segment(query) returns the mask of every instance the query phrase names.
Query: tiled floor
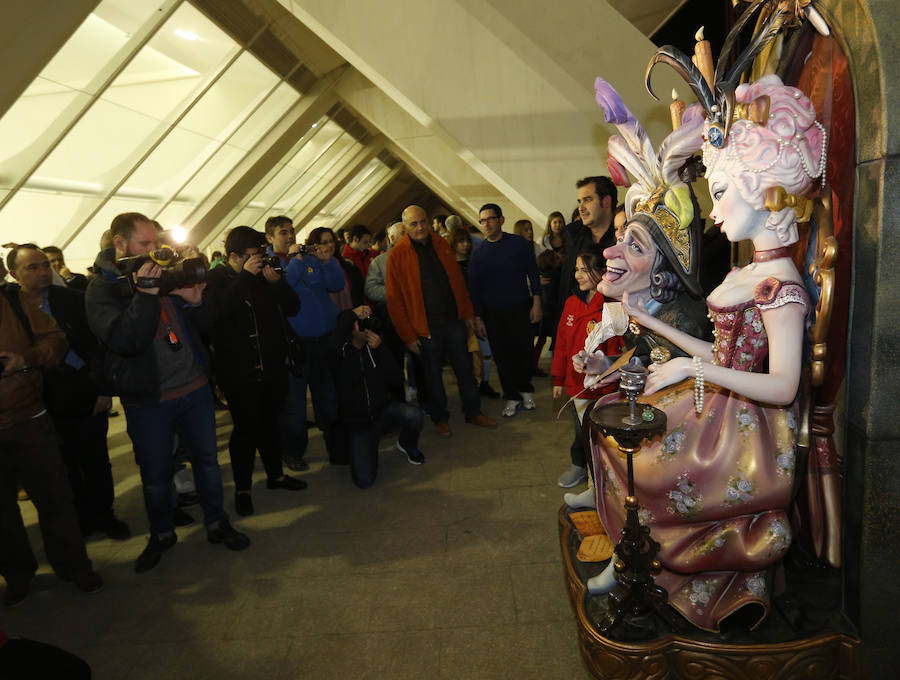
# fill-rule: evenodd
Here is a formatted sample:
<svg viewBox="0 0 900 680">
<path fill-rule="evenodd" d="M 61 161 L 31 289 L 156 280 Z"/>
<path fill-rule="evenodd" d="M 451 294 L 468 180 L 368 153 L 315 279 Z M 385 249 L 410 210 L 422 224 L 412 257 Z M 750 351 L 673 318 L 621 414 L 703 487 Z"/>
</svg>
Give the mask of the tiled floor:
<svg viewBox="0 0 900 680">
<path fill-rule="evenodd" d="M 565 591 L 557 537 L 556 514 L 563 494 L 554 481 L 567 464 L 572 428 L 568 413 L 557 422 L 548 378 L 536 378 L 538 409 L 504 420 L 495 431 L 462 424 L 455 384 L 447 373 L 454 436 L 449 440 L 438 438 L 427 423 L 421 442 L 428 463 L 416 468 L 392 448 L 394 440 L 383 439 L 379 478 L 372 490 L 360 491 L 351 484 L 348 468 L 328 466 L 320 435 L 310 441 L 308 491 L 267 491 L 258 464 L 254 497 L 257 514 L 234 521 L 254 541 L 249 550 L 237 554 L 207 543 L 201 523 L 178 531 L 179 542 L 152 572 L 134 574 L 133 561 L 146 544 L 146 522 L 137 474 L 122 417 L 111 419 L 111 452 L 117 491 L 117 512 L 137 534 L 127 542 L 93 539 L 87 549 L 107 583 L 103 592 L 89 596 L 58 580 L 44 562 L 26 602 L 12 610 L 0 610 L 0 626 L 10 633 L 58 644 L 88 660 L 98 680 L 263 678 L 346 679 L 447 678 L 573 680 L 588 678 L 579 656 L 575 625 Z M 226 483 L 226 508 L 233 511 L 233 488 L 227 452 L 228 415 L 219 412 L 220 458 Z M 21 505 L 35 549 L 41 547 L 34 509 L 29 502 Z M 500 419 L 501 400 L 483 400 L 484 412 Z"/>
</svg>

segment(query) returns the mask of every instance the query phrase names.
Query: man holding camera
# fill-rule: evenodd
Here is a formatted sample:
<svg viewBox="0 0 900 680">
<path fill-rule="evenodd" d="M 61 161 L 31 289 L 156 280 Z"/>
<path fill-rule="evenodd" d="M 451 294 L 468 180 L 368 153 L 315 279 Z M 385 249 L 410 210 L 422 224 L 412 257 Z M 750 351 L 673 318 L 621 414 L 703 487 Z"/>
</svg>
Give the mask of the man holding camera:
<svg viewBox="0 0 900 680">
<path fill-rule="evenodd" d="M 235 484 L 235 507 L 239 515 L 251 515 L 254 511 L 251 495 L 252 476 L 255 454 L 258 448 L 266 473 L 268 489 L 300 490 L 306 488 L 306 482 L 283 475 L 278 424 L 279 414 L 288 391 L 288 373 L 291 368 L 286 362 L 290 342 L 285 315 L 292 316 L 300 311 L 300 299 L 281 274 L 280 260 L 265 255 L 266 235 L 247 226 L 237 226 L 230 231 L 225 241 L 226 260 L 208 273 L 205 299 L 218 313 L 212 336 L 213 356 L 216 380 L 225 393 L 233 424 L 229 448 Z M 287 269 L 303 266 L 299 260 L 293 258 Z"/>
<path fill-rule="evenodd" d="M 151 534 L 147 547 L 136 560 L 135 569 L 139 573 L 155 567 L 164 551 L 176 544 L 173 516 L 176 501 L 172 481 L 174 469 L 173 449 L 176 432 L 188 451 L 202 505 L 209 543 L 222 543 L 232 551 L 249 547 L 250 539 L 233 528 L 224 512 L 222 480 L 217 458 L 214 405 L 206 374 L 209 362 L 199 337 L 198 328 L 211 328 L 214 311 L 202 304 L 203 283 L 175 288 L 161 295 L 161 285 L 168 287 L 173 271 L 165 271 L 152 259 L 143 257 L 152 254 L 161 262 L 159 230 L 147 217 L 138 213 L 126 213 L 115 216 L 110 227 L 114 246 L 100 253 L 95 263 L 96 276 L 87 287 L 86 304 L 89 325 L 103 345 L 102 376 L 110 394 L 119 394 L 126 414 L 127 427 L 140 471 Z M 190 284 L 203 275 L 194 269 Z"/>
<path fill-rule="evenodd" d="M 418 449 L 418 439 L 423 423 L 423 414 L 420 409 L 391 398 L 390 389 L 402 384 L 402 376 L 398 365 L 383 343 L 379 332 L 380 324 L 375 317 L 368 317 L 364 311 L 345 310 L 338 316 L 336 329 L 331 338 L 336 360 L 335 372 L 342 424 L 347 429 L 348 449 L 352 479 L 359 488 L 368 488 L 374 483 L 378 469 L 378 446 L 380 437 L 393 430 L 400 429 L 397 449 L 406 456 L 410 464 L 419 465 L 425 462 L 425 457 Z"/>
</svg>

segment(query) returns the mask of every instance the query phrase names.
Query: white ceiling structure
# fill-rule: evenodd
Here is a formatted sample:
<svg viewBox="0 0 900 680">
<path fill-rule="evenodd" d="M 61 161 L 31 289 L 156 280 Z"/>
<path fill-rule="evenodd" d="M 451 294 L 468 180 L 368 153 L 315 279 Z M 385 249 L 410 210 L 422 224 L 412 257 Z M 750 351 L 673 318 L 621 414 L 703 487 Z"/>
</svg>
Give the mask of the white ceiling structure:
<svg viewBox="0 0 900 680">
<path fill-rule="evenodd" d="M 178 0 L 69 0 L 64 11 L 53 0 L 34 0 L 15 10 L 0 37 L 8 62 L 22 66 L 0 76 L 0 241 L 59 245 L 77 270 L 89 265 L 114 214 L 139 211 L 169 227 L 182 225 L 202 248 L 220 247 L 226 229 L 241 223 L 261 228 L 270 214 L 288 214 L 298 227 L 341 226 L 377 214 L 396 215 L 394 202 L 405 198 L 396 187 L 414 177 L 447 206 L 472 221 L 483 202 L 498 202 L 510 218 L 530 217 L 541 232 L 548 212 L 573 208 L 575 178 L 605 172 L 607 128 L 593 99 L 593 79 L 598 74 L 613 83 L 657 142 L 668 132 L 668 102 L 654 102 L 643 89 L 643 70 L 655 46 L 613 6 L 640 13 L 632 18 L 650 32 L 681 3 L 671 0 L 643 3 L 567 0 L 561 3 L 501 0 Z M 654 86 L 663 93 L 675 79 L 663 76 Z"/>
</svg>

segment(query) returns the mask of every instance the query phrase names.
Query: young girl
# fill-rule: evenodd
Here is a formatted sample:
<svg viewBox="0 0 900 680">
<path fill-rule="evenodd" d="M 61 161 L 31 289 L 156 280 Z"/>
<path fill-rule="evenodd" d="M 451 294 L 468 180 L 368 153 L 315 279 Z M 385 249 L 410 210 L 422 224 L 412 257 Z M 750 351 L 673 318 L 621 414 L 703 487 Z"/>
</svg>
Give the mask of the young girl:
<svg viewBox="0 0 900 680">
<path fill-rule="evenodd" d="M 598 248 L 587 248 L 576 257 L 575 277 L 579 290 L 567 299 L 558 325 L 551 372 L 554 380 L 553 399 L 561 397 L 565 388 L 566 393 L 575 400 L 575 437 L 570 449 L 571 465 L 558 479 L 559 487 L 571 488 L 587 480 L 586 457 L 582 435 L 582 421 L 587 407 L 600 397 L 615 389 L 614 383 L 603 388 L 585 390 L 584 383 L 585 374 L 576 372 L 572 362 L 572 356 L 585 349 L 588 338 L 601 322 L 604 310 L 604 297 L 596 290 L 602 275 L 602 258 Z M 607 356 L 620 354 L 623 346 L 621 337 L 616 335 L 601 343 L 595 349 L 599 349 Z"/>
</svg>

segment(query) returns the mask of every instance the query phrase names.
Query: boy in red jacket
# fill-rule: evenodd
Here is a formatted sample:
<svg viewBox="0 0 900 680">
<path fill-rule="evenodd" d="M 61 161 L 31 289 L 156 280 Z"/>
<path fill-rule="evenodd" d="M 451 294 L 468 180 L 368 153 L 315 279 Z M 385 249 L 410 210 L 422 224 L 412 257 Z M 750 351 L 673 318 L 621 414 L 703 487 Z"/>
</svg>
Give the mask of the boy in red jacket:
<svg viewBox="0 0 900 680">
<path fill-rule="evenodd" d="M 588 476 L 582 431 L 582 421 L 588 406 L 600 397 L 613 391 L 616 387 L 614 383 L 585 389 L 584 381 L 587 376 L 575 370 L 571 358 L 583 350 L 590 352 L 600 350 L 608 356 L 620 354 L 624 346 L 621 336 L 628 319 L 620 314 L 625 322 L 614 324 L 622 328 L 611 328 L 607 318 L 605 328 L 600 328 L 604 313 L 604 298 L 596 289 L 602 275 L 602 259 L 597 249 L 590 248 L 581 252 L 576 258 L 575 275 L 578 291 L 567 299 L 559 321 L 551 371 L 554 383 L 552 398 L 556 399 L 563 395 L 563 388 L 574 401 L 575 437 L 570 449 L 571 465 L 558 479 L 559 487 L 570 488 L 587 481 Z"/>
</svg>

